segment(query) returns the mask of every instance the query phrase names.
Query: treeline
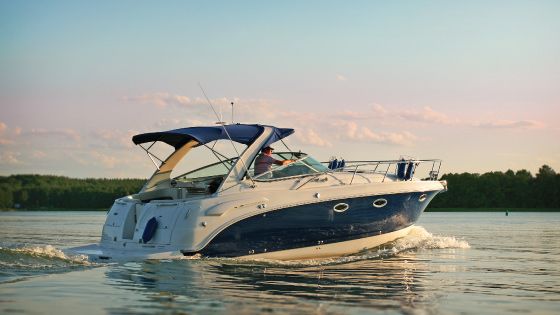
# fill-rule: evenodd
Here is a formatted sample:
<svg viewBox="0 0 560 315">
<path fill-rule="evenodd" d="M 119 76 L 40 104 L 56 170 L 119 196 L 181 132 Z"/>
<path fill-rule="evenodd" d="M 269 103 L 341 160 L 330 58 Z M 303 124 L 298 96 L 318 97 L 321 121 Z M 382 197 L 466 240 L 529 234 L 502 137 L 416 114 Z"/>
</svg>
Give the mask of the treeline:
<svg viewBox="0 0 560 315">
<path fill-rule="evenodd" d="M 547 165 L 543 165 L 535 176 L 526 170 L 499 172 L 491 172 L 480 175 L 467 173 L 457 174 L 446 174 L 441 177 L 448 182 L 448 192 L 440 194 L 430 204 L 429 208 L 532 208 L 543 209 L 560 208 L 560 175 Z"/>
<path fill-rule="evenodd" d="M 108 209 L 116 198 L 138 192 L 146 179 L 78 179 L 59 176 L 31 175 L 13 175 L 8 177 L 0 176 L 0 209 Z"/>
</svg>

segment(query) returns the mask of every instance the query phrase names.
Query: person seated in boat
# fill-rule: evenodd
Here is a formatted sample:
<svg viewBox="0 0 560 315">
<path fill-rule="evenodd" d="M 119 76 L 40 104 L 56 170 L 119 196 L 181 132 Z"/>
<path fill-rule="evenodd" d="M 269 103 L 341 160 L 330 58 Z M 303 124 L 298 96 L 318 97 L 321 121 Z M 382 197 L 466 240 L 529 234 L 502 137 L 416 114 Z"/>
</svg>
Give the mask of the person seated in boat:
<svg viewBox="0 0 560 315">
<path fill-rule="evenodd" d="M 272 157 L 273 147 L 267 146 L 261 150 L 261 154 L 255 159 L 255 176 L 268 172 L 272 169 L 272 164 L 280 165 L 284 165 L 294 162 L 290 159 L 284 160 L 278 160 Z"/>
</svg>

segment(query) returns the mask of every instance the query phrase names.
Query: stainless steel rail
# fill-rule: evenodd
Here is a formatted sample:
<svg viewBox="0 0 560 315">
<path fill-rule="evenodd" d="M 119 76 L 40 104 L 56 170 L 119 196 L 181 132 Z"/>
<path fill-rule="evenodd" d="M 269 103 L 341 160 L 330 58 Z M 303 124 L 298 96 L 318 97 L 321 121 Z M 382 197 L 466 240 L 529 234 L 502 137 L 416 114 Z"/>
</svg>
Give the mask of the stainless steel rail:
<svg viewBox="0 0 560 315">
<path fill-rule="evenodd" d="M 318 178 L 319 176 L 329 174 L 335 174 L 339 172 L 352 172 L 352 177 L 350 183 L 347 185 L 352 185 L 354 179 L 357 174 L 383 174 L 383 178 L 382 182 L 384 182 L 390 172 L 394 172 L 397 179 L 405 181 L 408 180 L 412 180 L 415 170 L 421 165 L 427 165 L 431 168 L 426 177 L 420 180 L 437 181 L 441 167 L 442 160 L 438 159 L 424 159 L 420 160 L 416 159 L 401 159 L 399 160 L 362 161 L 345 161 L 345 166 L 316 174 L 298 186 L 295 190 L 299 189 Z M 404 169 L 404 175 L 400 179 L 398 172 L 400 164 Z M 411 172 L 407 178 L 406 173 L 409 165 L 413 165 Z M 330 162 L 321 162 L 321 163 L 329 166 Z"/>
<path fill-rule="evenodd" d="M 351 185 L 357 173 L 380 174 L 384 175 L 382 182 L 384 182 L 388 174 L 394 172 L 399 180 L 411 180 L 416 169 L 421 165 L 426 165 L 431 166 L 427 176 L 421 180 L 429 180 L 434 181 L 438 179 L 442 161 L 439 159 L 401 159 L 399 160 L 362 161 L 345 161 L 345 166 L 343 167 L 333 169 L 332 172 L 352 172 L 353 174 L 350 183 Z M 328 166 L 329 162 L 321 162 Z"/>
</svg>

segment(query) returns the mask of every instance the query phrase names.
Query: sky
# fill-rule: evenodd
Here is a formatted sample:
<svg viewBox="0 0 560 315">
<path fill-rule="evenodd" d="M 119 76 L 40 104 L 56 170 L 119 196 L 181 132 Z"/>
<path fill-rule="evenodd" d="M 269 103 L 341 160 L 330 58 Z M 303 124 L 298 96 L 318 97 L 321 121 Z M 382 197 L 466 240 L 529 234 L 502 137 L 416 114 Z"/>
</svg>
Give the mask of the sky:
<svg viewBox="0 0 560 315">
<path fill-rule="evenodd" d="M 231 121 L 230 102 L 234 102 L 234 121 L 294 128 L 296 133 L 286 140 L 291 149 L 302 150 L 323 161 L 334 155 L 349 160 L 386 160 L 406 156 L 443 159 L 442 173 L 503 171 L 526 169 L 535 174 L 544 163 L 560 172 L 560 6 L 560 1 L 150 1 L 0 1 L 0 175 L 23 174 L 48 174 L 75 177 L 149 177 L 155 168 L 141 149 L 133 145 L 130 137 L 139 133 L 214 124 L 217 120 L 201 92 L 200 84 L 225 121 Z"/>
</svg>

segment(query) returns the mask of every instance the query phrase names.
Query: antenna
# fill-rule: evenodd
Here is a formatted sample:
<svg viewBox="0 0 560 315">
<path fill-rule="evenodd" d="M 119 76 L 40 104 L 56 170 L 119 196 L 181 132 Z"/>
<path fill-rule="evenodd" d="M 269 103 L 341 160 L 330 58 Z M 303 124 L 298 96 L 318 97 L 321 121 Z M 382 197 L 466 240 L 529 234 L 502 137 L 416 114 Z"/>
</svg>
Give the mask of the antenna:
<svg viewBox="0 0 560 315">
<path fill-rule="evenodd" d="M 214 124 L 221 125 L 225 125 L 228 123 L 224 121 L 223 116 L 222 110 L 223 108 L 222 104 L 219 104 L 219 114 L 218 121 Z"/>
<path fill-rule="evenodd" d="M 219 120 L 221 119 L 220 118 L 217 113 L 212 104 L 199 81 L 198 84 L 204 96 L 211 108 L 214 113 L 218 119 Z M 240 157 L 240 155 L 232 140 L 230 135 L 225 126 L 225 123 L 220 122 L 221 125 L 224 131 L 233 147 L 233 148 L 236 153 L 238 157 Z M 245 163 L 242 159 L 239 158 L 242 164 L 245 170 L 245 172 L 251 181 L 254 187 L 255 183 L 253 179 L 250 175 L 247 167 Z"/>
<path fill-rule="evenodd" d="M 231 119 L 233 125 L 234 123 L 234 102 L 231 102 Z"/>
</svg>

